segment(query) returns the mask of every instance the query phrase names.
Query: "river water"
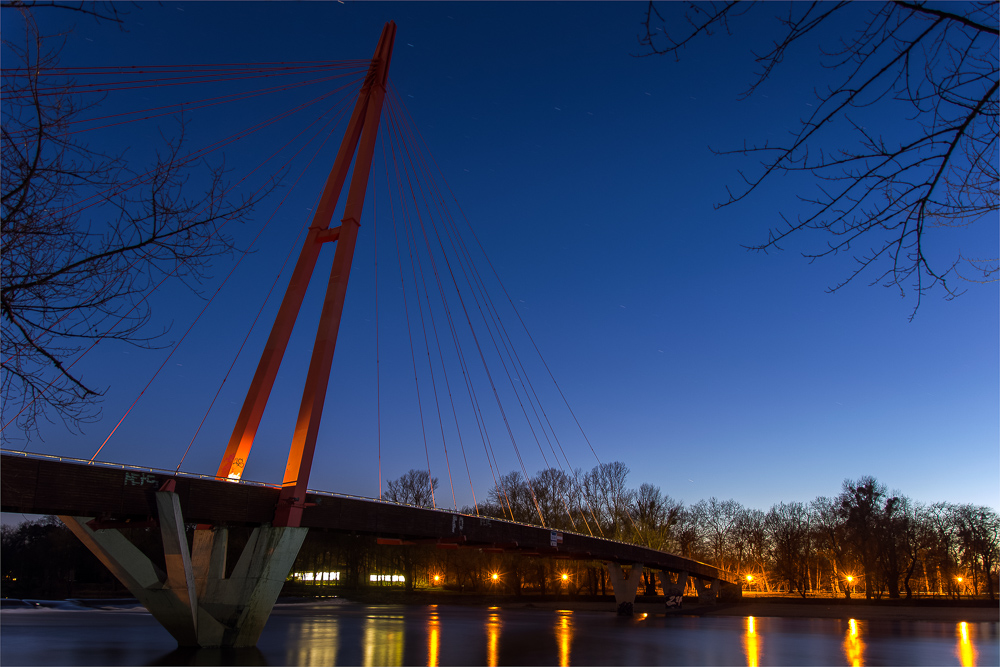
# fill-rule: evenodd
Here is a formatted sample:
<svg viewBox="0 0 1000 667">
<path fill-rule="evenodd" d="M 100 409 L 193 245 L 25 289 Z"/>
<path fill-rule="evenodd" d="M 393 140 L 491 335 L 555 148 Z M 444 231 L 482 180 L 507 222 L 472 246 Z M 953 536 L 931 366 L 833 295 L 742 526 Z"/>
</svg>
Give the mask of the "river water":
<svg viewBox="0 0 1000 667">
<path fill-rule="evenodd" d="M 232 650 L 178 650 L 174 641 L 140 606 L 109 606 L 97 609 L 65 604 L 52 608 L 0 610 L 0 662 L 6 667 L 22 665 L 564 665 L 960 665 L 999 665 L 998 623 L 963 623 L 716 616 L 648 615 L 620 618 L 610 612 L 492 607 L 362 605 L 335 600 L 327 602 L 277 605 L 256 649 Z"/>
</svg>

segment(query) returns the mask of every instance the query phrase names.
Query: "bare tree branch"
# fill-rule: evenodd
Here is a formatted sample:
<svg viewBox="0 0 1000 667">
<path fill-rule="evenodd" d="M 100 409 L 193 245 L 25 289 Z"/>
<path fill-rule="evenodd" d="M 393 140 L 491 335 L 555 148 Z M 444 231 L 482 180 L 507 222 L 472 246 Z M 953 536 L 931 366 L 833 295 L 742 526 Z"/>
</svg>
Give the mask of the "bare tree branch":
<svg viewBox="0 0 1000 667">
<path fill-rule="evenodd" d="M 152 287 L 166 279 L 178 279 L 196 290 L 214 257 L 232 251 L 233 245 L 222 226 L 247 220 L 259 197 L 234 199 L 222 164 L 210 165 L 184 151 L 184 118 L 178 118 L 176 135 L 167 137 L 152 162 L 139 166 L 119 156 L 89 147 L 67 131 L 72 122 L 102 103 L 69 92 L 73 81 L 52 73 L 60 49 L 40 34 L 27 8 L 56 6 L 107 18 L 101 9 L 88 4 L 4 2 L 4 6 L 17 8 L 25 21 L 24 41 L 5 40 L 2 92 L 5 101 L 0 139 L 0 250 L 3 254 L 0 315 L 3 330 L 0 390 L 4 400 L 4 428 L 13 423 L 26 435 L 36 433 L 40 419 L 58 418 L 73 429 L 98 416 L 97 403 L 102 393 L 72 367 L 82 354 L 102 340 L 121 340 L 140 347 L 153 347 L 164 332 L 147 332 L 151 311 L 147 297 Z M 197 194 L 191 189 L 194 176 L 199 184 Z"/>
<path fill-rule="evenodd" d="M 754 94 L 793 50 L 798 58 L 810 43 L 819 44 L 833 32 L 839 43 L 834 49 L 819 49 L 818 64 L 832 73 L 835 83 L 817 94 L 817 103 L 787 140 L 714 151 L 718 154 L 760 157 L 756 172 L 738 172 L 744 183 L 717 205 L 727 207 L 745 200 L 778 174 L 807 173 L 816 178 L 813 189 L 806 188 L 797 195 L 807 210 L 791 220 L 782 214 L 765 241 L 747 247 L 762 252 L 779 249 L 788 238 L 829 236 L 822 248 L 801 253 L 811 261 L 843 252 L 853 253 L 856 267 L 830 290 L 837 290 L 865 272 L 876 276 L 872 282 L 916 294 L 915 314 L 923 294 L 939 287 L 949 299 L 961 294 L 967 272 L 975 276 L 973 282 L 996 282 L 1000 261 L 982 259 L 978 248 L 947 261 L 927 245 L 927 229 L 993 224 L 1000 205 L 998 170 L 998 2 L 955 3 L 932 7 L 928 3 L 899 1 L 883 3 L 787 3 L 774 18 L 780 27 L 779 38 L 753 57 L 760 68 L 744 95 Z M 662 9 L 649 2 L 639 41 L 649 55 L 673 55 L 720 27 L 731 32 L 734 19 L 773 4 L 753 6 L 739 1 L 689 4 L 682 12 L 687 26 L 681 36 L 669 36 L 665 26 L 675 24 L 678 4 Z M 891 121 L 891 140 L 872 126 L 882 118 Z M 853 35 L 844 35 L 842 25 L 857 25 Z M 853 143 L 844 142 L 845 130 L 854 135 Z"/>
</svg>

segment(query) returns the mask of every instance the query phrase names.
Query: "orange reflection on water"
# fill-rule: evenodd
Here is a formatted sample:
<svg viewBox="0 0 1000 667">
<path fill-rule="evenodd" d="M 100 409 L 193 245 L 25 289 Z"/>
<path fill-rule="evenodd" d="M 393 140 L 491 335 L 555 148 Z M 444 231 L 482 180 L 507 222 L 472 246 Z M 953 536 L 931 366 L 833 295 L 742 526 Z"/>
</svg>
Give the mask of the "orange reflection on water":
<svg viewBox="0 0 1000 667">
<path fill-rule="evenodd" d="M 487 620 L 487 665 L 490 667 L 496 667 L 499 663 L 499 638 L 502 625 L 499 614 L 491 613 Z"/>
<path fill-rule="evenodd" d="M 746 620 L 746 629 L 743 641 L 748 667 L 758 667 L 759 663 L 760 641 L 759 635 L 757 634 L 755 617 L 749 615 Z"/>
<path fill-rule="evenodd" d="M 970 639 L 970 626 L 965 622 L 961 622 L 957 624 L 956 632 L 958 639 L 958 644 L 957 651 L 960 663 L 964 667 L 974 667 L 976 664 L 977 654 L 975 648 Z"/>
<path fill-rule="evenodd" d="M 861 637 L 863 626 L 863 622 L 851 618 L 849 622 L 848 630 L 843 641 L 843 648 L 848 664 L 854 667 L 862 667 L 863 663 L 865 644 Z"/>
<path fill-rule="evenodd" d="M 439 663 L 440 635 L 440 621 L 437 612 L 431 612 L 428 622 L 428 654 L 427 663 L 428 667 L 437 667 Z"/>
<path fill-rule="evenodd" d="M 363 631 L 363 666 L 372 667 L 376 665 L 402 664 L 404 648 L 404 617 L 400 615 L 379 615 L 371 614 L 366 619 Z"/>
<path fill-rule="evenodd" d="M 560 667 L 568 667 L 570 664 L 570 653 L 573 631 L 572 617 L 572 610 L 558 610 L 556 614 L 559 614 L 555 632 L 558 646 Z"/>
<path fill-rule="evenodd" d="M 299 626 L 297 639 L 287 645 L 291 648 L 286 655 L 287 664 L 310 666 L 332 667 L 337 664 L 337 655 L 339 647 L 339 621 L 334 615 L 326 618 L 317 618 L 304 620 Z"/>
</svg>

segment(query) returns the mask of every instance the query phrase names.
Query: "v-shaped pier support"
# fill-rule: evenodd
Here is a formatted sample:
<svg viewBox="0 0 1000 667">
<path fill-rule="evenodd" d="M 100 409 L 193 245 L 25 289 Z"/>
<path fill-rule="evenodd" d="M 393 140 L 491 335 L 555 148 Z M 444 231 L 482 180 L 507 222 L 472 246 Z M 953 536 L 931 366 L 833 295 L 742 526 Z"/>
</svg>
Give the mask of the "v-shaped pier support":
<svg viewBox="0 0 1000 667">
<path fill-rule="evenodd" d="M 307 532 L 308 528 L 262 526 L 255 528 L 230 577 L 225 577 L 228 529 L 196 530 L 190 551 L 177 494 L 167 491 L 158 491 L 156 498 L 166 569 L 165 573 L 116 529 L 93 529 L 89 524 L 91 517 L 60 516 L 62 520 L 183 647 L 248 647 L 256 644 Z"/>
</svg>

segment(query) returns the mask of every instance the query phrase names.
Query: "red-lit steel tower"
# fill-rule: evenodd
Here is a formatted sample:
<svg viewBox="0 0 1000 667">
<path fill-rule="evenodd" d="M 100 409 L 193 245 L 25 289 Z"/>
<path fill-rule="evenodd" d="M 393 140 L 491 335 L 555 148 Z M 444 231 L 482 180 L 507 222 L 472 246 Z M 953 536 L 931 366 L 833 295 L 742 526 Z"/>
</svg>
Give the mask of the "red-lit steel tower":
<svg viewBox="0 0 1000 667">
<path fill-rule="evenodd" d="M 299 526 L 337 338 L 383 103 L 396 28 L 390 21 L 384 28 L 336 158 L 247 395 L 218 471 L 220 477 L 240 479 L 321 249 L 328 242 L 337 242 L 336 250 L 288 459 L 274 521 L 274 526 Z M 354 167 L 340 227 L 329 227 L 353 159 Z"/>
</svg>

